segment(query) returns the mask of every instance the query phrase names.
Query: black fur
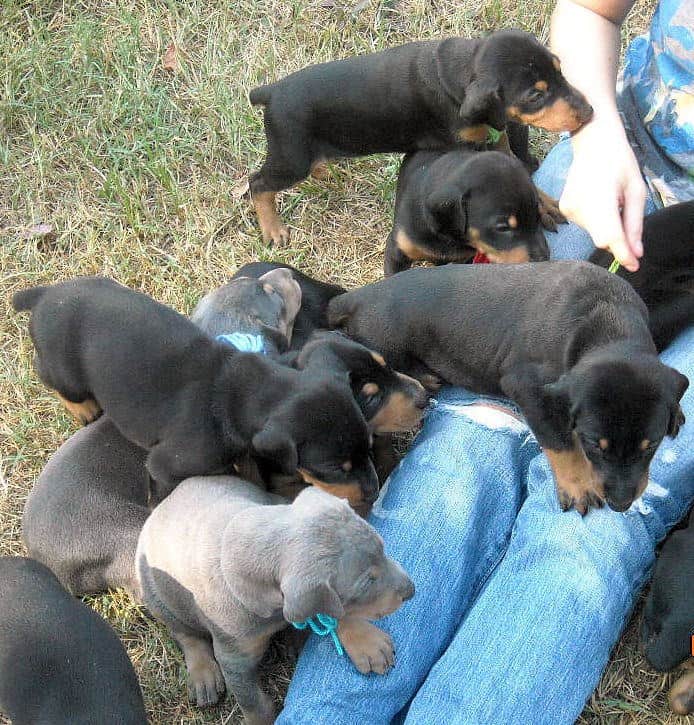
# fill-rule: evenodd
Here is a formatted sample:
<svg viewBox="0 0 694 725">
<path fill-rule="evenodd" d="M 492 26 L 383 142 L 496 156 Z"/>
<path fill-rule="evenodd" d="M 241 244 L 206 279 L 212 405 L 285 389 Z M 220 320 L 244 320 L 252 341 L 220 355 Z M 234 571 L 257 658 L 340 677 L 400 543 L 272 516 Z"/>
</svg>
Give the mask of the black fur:
<svg viewBox="0 0 694 725">
<path fill-rule="evenodd" d="M 630 273 L 621 266 L 616 274 L 628 281 L 643 299 L 649 311 L 649 326 L 658 350 L 662 350 L 684 329 L 694 324 L 694 200 L 670 206 L 655 212 L 644 219 L 643 238 L 644 253 L 638 272 Z M 607 250 L 596 250 L 589 260 L 605 268 L 609 267 L 614 257 Z"/>
<path fill-rule="evenodd" d="M 393 366 L 426 381 L 436 380 L 482 393 L 509 396 L 520 405 L 541 446 L 558 451 L 573 449 L 575 437 L 603 482 L 606 499 L 612 508 L 624 511 L 638 494 L 656 448 L 665 435 L 675 435 L 684 419 L 678 403 L 688 384 L 687 378 L 659 361 L 648 328 L 646 307 L 626 282 L 588 262 L 565 261 L 530 265 L 456 265 L 413 269 L 333 299 L 329 306 L 329 322 L 366 345 L 379 349 Z M 609 451 L 598 447 L 601 438 L 609 440 Z M 638 447 L 647 439 L 647 449 Z"/>
<path fill-rule="evenodd" d="M 106 278 L 79 278 L 44 288 L 41 296 L 34 296 L 30 329 L 36 351 L 35 366 L 42 381 L 72 403 L 94 398 L 124 436 L 148 451 L 146 466 L 156 485 L 155 497 L 160 500 L 187 476 L 225 472 L 240 454 L 251 449 L 290 473 L 300 467 L 324 483 L 359 485 L 365 498 L 374 499 L 378 482 L 369 455 L 369 433 L 362 415 L 345 386 L 318 381 L 258 354 L 241 353 L 208 337 L 189 320 L 141 293 L 126 288 Z M 349 475 L 340 468 L 347 459 L 352 463 Z M 27 295 L 20 293 L 19 306 Z"/>
<path fill-rule="evenodd" d="M 488 252 L 490 248 L 498 252 L 498 261 L 543 261 L 549 259 L 549 249 L 541 228 L 537 194 L 527 171 L 516 158 L 496 151 L 480 152 L 459 149 L 447 152 L 418 152 L 405 157 L 400 169 L 395 204 L 394 224 L 386 246 L 385 265 L 386 277 L 411 266 L 413 259 L 422 258 L 438 263 L 467 261 L 476 251 Z M 415 257 L 410 259 L 407 247 L 399 243 L 400 234 L 416 248 Z"/>
<path fill-rule="evenodd" d="M 59 725 L 146 725 L 146 714 L 137 678 L 131 663 L 116 634 L 98 614 L 69 594 L 47 568 L 34 560 L 16 557 L 0 557 L 0 708 L 15 724 L 46 723 Z"/>
<path fill-rule="evenodd" d="M 691 638 L 694 633 L 694 508 L 690 514 L 688 526 L 672 533 L 665 542 L 659 555 L 651 588 L 645 604 L 641 629 L 641 639 L 646 657 L 655 670 L 664 671 L 673 669 L 691 655 Z"/>
</svg>

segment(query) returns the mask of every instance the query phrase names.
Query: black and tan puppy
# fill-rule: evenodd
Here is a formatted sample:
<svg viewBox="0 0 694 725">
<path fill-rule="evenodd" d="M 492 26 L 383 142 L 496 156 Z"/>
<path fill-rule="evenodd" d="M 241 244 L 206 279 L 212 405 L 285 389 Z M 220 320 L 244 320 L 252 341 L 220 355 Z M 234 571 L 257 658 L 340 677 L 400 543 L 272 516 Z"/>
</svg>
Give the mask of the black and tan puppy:
<svg viewBox="0 0 694 725">
<path fill-rule="evenodd" d="M 647 660 L 658 671 L 672 670 L 693 656 L 692 643 L 694 636 L 694 508 L 689 517 L 689 525 L 672 533 L 665 542 L 657 559 L 653 581 L 644 609 L 641 631 L 641 640 Z M 694 672 L 685 675 L 675 683 L 670 694 L 670 703 L 673 710 L 682 715 L 694 712 Z"/>
<path fill-rule="evenodd" d="M 419 152 L 406 156 L 400 168 L 396 195 L 394 225 L 386 245 L 384 272 L 388 276 L 409 268 L 414 261 L 426 260 L 437 264 L 468 261 L 476 251 L 484 253 L 491 262 L 511 262 L 544 261 L 549 259 L 549 249 L 541 228 L 537 193 L 526 169 L 516 158 L 496 151 L 478 152 L 462 149 L 446 152 Z"/>
<path fill-rule="evenodd" d="M 664 436 L 675 436 L 684 420 L 679 401 L 688 385 L 687 378 L 659 361 L 648 327 L 647 310 L 635 291 L 623 280 L 588 262 L 565 261 L 527 265 L 456 265 L 412 269 L 333 299 L 329 306 L 329 322 L 364 344 L 378 348 L 392 365 L 430 384 L 440 382 L 463 386 L 480 393 L 509 396 L 521 409 L 553 467 L 562 509 L 575 506 L 581 513 L 604 499 L 614 510 L 623 511 L 641 494 L 647 483 L 649 463 Z"/>
<path fill-rule="evenodd" d="M 146 725 L 146 714 L 137 678 L 131 663 L 116 634 L 100 616 L 65 591 L 52 573 L 43 565 L 30 559 L 3 556 L 0 560 L 0 711 L 8 716 L 15 725 L 44 724 L 54 725 Z"/>
<path fill-rule="evenodd" d="M 301 307 L 294 321 L 293 334 L 290 343 L 290 349 L 299 351 L 308 341 L 315 330 L 328 329 L 327 310 L 329 301 L 334 297 L 347 291 L 340 286 L 317 280 L 308 276 L 292 266 L 275 262 L 252 262 L 244 265 L 236 272 L 232 279 L 243 277 L 249 277 L 258 279 L 272 270 L 283 268 L 290 271 L 294 280 L 298 283 L 301 291 Z"/>
<path fill-rule="evenodd" d="M 190 698 L 200 706 L 215 704 L 226 689 L 234 695 L 248 723 L 259 725 L 274 722 L 274 705 L 259 685 L 257 669 L 272 635 L 293 622 L 301 622 L 320 613 L 338 619 L 337 635 L 352 661 L 361 672 L 385 673 L 395 663 L 392 639 L 369 622 L 393 612 L 414 595 L 414 585 L 402 568 L 384 554 L 382 539 L 371 526 L 357 516 L 346 503 L 313 488 L 303 490 L 291 505 L 238 478 L 221 477 L 195 477 L 183 482 L 149 517 L 140 537 L 135 561 L 146 606 L 167 625 L 185 654 Z"/>
<path fill-rule="evenodd" d="M 349 391 L 330 381 L 315 381 L 260 354 L 241 353 L 210 338 L 191 321 L 145 295 L 103 278 L 81 278 L 46 287 L 35 287 L 15 294 L 13 301 L 16 310 L 32 310 L 30 329 L 36 352 L 35 367 L 44 384 L 57 391 L 70 410 L 87 423 L 103 409 L 125 437 L 148 451 L 146 466 L 156 485 L 154 497 L 160 501 L 183 478 L 200 473 L 225 472 L 239 455 L 250 450 L 289 473 L 297 471 L 328 487 L 338 485 L 354 499 L 374 500 L 379 484 L 369 456 L 370 436 L 366 423 Z"/>
<path fill-rule="evenodd" d="M 416 379 L 396 371 L 388 365 L 381 355 L 339 333 L 326 331 L 316 333 L 293 359 L 295 367 L 313 374 L 334 376 L 348 384 L 371 430 L 376 434 L 411 431 L 418 425 L 429 402 L 429 397 L 423 385 Z"/>
<path fill-rule="evenodd" d="M 77 431 L 52 455 L 29 494 L 24 510 L 21 535 L 31 556 L 49 567 L 68 590 L 77 595 L 91 594 L 123 586 L 135 599 L 140 599 L 134 566 L 137 541 L 143 524 L 150 512 L 148 505 L 148 477 L 145 465 L 147 452 L 125 438 L 106 415 Z M 286 348 L 302 293 L 288 270 L 266 270 L 259 279 L 241 278 L 221 286 L 204 296 L 195 309 L 191 319 L 210 336 L 239 333 L 261 337 L 267 354 L 276 354 Z"/>
<path fill-rule="evenodd" d="M 566 82 L 557 59 L 529 33 L 506 29 L 482 39 L 451 38 L 444 40 L 414 42 L 377 53 L 310 66 L 276 82 L 250 91 L 251 104 L 263 106 L 268 155 L 260 171 L 251 176 L 250 188 L 264 239 L 280 243 L 288 238 L 288 231 L 276 211 L 275 194 L 312 174 L 320 174 L 322 164 L 329 159 L 386 152 L 405 153 L 417 151 L 450 149 L 459 143 L 484 143 L 490 127 L 503 130 L 510 119 L 554 131 L 575 131 L 592 116 L 592 109 L 583 96 Z"/>
<path fill-rule="evenodd" d="M 694 323 L 694 200 L 667 207 L 645 217 L 642 237 L 644 252 L 639 269 L 634 274 L 620 267 L 617 273 L 631 284 L 645 302 L 649 312 L 649 324 L 657 349 L 662 350 L 683 330 Z M 605 250 L 597 250 L 589 260 L 607 269 L 613 260 L 612 254 Z"/>
<path fill-rule="evenodd" d="M 240 275 L 204 296 L 191 313 L 191 320 L 213 337 L 228 335 L 239 335 L 257 337 L 262 345 L 262 351 L 273 356 L 286 352 L 291 342 L 295 318 L 301 306 L 301 288 L 288 269 L 277 268 L 266 272 L 257 278 Z"/>
</svg>

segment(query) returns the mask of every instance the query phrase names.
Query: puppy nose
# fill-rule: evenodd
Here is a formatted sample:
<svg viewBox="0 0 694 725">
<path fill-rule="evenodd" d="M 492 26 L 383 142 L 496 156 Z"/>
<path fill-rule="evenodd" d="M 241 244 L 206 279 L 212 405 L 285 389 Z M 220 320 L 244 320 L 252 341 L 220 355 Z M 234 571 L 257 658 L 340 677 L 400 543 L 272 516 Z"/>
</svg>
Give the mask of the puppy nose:
<svg viewBox="0 0 694 725">
<path fill-rule="evenodd" d="M 634 499 L 630 498 L 616 498 L 606 495 L 606 501 L 611 509 L 617 512 L 623 512 L 627 510 L 631 505 Z"/>
<path fill-rule="evenodd" d="M 413 582 L 408 577 L 402 590 L 401 589 L 401 594 L 403 601 L 407 601 L 413 597 L 415 593 L 415 587 Z"/>
</svg>

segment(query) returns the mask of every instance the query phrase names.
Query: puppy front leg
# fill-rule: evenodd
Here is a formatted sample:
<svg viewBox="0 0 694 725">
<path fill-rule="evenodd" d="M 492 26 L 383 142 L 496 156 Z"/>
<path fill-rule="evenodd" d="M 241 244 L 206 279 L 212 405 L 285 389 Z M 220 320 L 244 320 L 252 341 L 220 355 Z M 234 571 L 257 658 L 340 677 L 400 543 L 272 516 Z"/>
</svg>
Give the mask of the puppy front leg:
<svg viewBox="0 0 694 725">
<path fill-rule="evenodd" d="M 600 508 L 603 504 L 603 493 L 594 473 L 592 466 L 586 457 L 580 445 L 575 439 L 573 448 L 566 450 L 555 450 L 545 447 L 543 450 L 549 461 L 553 471 L 561 509 L 565 511 L 573 507 L 582 515 L 586 514 L 591 506 Z"/>
<path fill-rule="evenodd" d="M 339 620 L 337 632 L 339 639 L 356 668 L 363 674 L 374 672 L 378 674 L 384 674 L 394 666 L 395 652 L 392 640 L 390 636 L 363 618 L 348 615 Z"/>
<path fill-rule="evenodd" d="M 175 629 L 171 628 L 172 634 L 182 649 L 186 663 L 188 692 L 189 701 L 200 707 L 207 707 L 217 704 L 221 696 L 225 691 L 225 682 L 219 666 L 215 660 L 212 647 L 209 641 Z"/>
<path fill-rule="evenodd" d="M 558 224 L 566 223 L 567 219 L 561 212 L 559 208 L 559 202 L 555 199 L 547 194 L 538 187 L 535 188 L 539 198 L 538 206 L 541 222 L 544 228 L 550 231 L 556 231 Z"/>
<path fill-rule="evenodd" d="M 268 646 L 271 635 L 263 635 L 250 638 L 243 638 L 244 652 L 228 641 L 217 637 L 212 638 L 215 657 L 220 666 L 229 692 L 233 694 L 242 711 L 246 725 L 273 725 L 276 716 L 274 704 L 271 699 L 261 688 L 258 675 L 257 667 Z"/>
<path fill-rule="evenodd" d="M 392 231 L 387 240 L 384 258 L 384 276 L 388 277 L 410 268 L 413 263 L 402 251 L 397 245 Z"/>
<path fill-rule="evenodd" d="M 592 506 L 602 506 L 602 487 L 582 449 L 572 426 L 568 400 L 548 394 L 546 385 L 553 380 L 542 366 L 535 364 L 525 364 L 506 372 L 501 379 L 500 386 L 504 393 L 518 404 L 528 423 L 549 461 L 554 474 L 560 506 L 565 511 L 573 507 L 583 515 Z"/>
<path fill-rule="evenodd" d="M 277 211 L 276 204 L 276 193 L 271 191 L 260 191 L 262 192 L 252 193 L 252 199 L 261 229 L 262 236 L 264 241 L 279 245 L 287 244 L 289 238 L 289 230 L 282 220 Z"/>
</svg>

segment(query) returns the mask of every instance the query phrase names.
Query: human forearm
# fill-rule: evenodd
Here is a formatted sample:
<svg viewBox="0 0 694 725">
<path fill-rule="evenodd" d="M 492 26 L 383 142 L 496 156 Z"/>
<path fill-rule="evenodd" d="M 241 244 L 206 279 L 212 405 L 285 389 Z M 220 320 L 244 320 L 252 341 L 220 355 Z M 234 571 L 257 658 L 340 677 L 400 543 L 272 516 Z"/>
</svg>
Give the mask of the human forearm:
<svg viewBox="0 0 694 725">
<path fill-rule="evenodd" d="M 560 202 L 560 208 L 568 218 L 582 226 L 589 232 L 596 246 L 610 249 L 619 262 L 632 271 L 638 270 L 638 259 L 642 254 L 641 234 L 646 191 L 636 158 L 627 139 L 617 108 L 615 87 L 619 55 L 620 25 L 634 0 L 558 0 L 552 20 L 552 45 L 562 62 L 562 69 L 569 82 L 584 93 L 594 109 L 594 118 L 572 137 L 574 157 Z"/>
<path fill-rule="evenodd" d="M 614 4 L 620 8 L 607 8 L 608 3 L 584 2 L 577 0 L 559 0 L 552 17 L 551 45 L 554 51 L 561 58 L 563 72 L 569 82 L 583 92 L 595 110 L 595 120 L 618 118 L 615 94 L 615 88 L 619 56 L 620 25 L 633 0 Z M 599 11 L 590 6 L 601 6 Z"/>
</svg>

